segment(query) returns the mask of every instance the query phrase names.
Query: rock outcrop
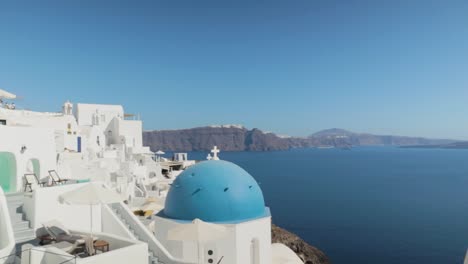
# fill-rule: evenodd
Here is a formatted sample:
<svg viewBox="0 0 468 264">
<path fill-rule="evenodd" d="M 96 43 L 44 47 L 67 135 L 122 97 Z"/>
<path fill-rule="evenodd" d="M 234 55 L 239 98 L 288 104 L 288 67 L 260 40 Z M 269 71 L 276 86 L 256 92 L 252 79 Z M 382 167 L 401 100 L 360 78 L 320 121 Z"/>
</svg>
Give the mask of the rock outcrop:
<svg viewBox="0 0 468 264">
<path fill-rule="evenodd" d="M 305 264 L 329 264 L 330 262 L 327 256 L 320 250 L 308 244 L 298 236 L 284 229 L 272 224 L 272 243 L 280 243 L 284 244 L 290 248 L 302 259 Z"/>
</svg>

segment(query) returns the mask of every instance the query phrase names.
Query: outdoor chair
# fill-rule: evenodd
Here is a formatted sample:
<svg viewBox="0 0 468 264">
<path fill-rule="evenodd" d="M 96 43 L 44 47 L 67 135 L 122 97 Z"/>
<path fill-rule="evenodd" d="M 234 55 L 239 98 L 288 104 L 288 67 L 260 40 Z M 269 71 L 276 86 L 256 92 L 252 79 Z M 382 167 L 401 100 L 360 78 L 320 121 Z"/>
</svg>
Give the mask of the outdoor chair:
<svg viewBox="0 0 468 264">
<path fill-rule="evenodd" d="M 24 187 L 24 192 L 26 192 L 28 188 L 29 188 L 31 192 L 35 190 L 38 186 L 41 187 L 42 187 L 48 182 L 43 182 L 39 181 L 39 180 L 35 173 L 26 173 L 28 174 L 24 174 L 24 178 L 25 182 Z"/>
<path fill-rule="evenodd" d="M 52 180 L 53 184 L 57 185 L 59 184 L 63 184 L 61 183 L 66 184 L 68 180 L 69 179 L 61 179 L 58 173 L 54 170 L 49 170 L 48 172 Z"/>
</svg>

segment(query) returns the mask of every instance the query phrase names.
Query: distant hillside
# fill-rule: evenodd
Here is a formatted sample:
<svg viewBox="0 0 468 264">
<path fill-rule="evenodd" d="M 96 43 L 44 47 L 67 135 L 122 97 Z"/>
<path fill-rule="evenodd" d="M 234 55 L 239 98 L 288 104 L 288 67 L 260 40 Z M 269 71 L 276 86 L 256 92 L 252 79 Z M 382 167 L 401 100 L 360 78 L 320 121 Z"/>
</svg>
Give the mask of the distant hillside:
<svg viewBox="0 0 468 264">
<path fill-rule="evenodd" d="M 237 125 L 224 125 L 222 126 L 211 126 L 177 130 L 166 130 L 144 131 L 143 136 L 144 144 L 151 147 L 153 151 L 161 150 L 170 151 L 208 151 L 215 145 L 225 151 L 264 151 L 287 150 L 293 148 L 328 147 L 373 146 L 385 146 L 392 145 L 396 146 L 449 144 L 455 140 L 442 140 L 421 138 L 417 137 L 387 136 L 382 136 L 369 134 L 355 133 L 341 129 L 334 128 L 320 131 L 306 138 L 280 136 L 273 133 L 263 131 L 255 128 L 250 129 Z"/>
<path fill-rule="evenodd" d="M 457 141 L 459 142 L 455 142 L 444 144 L 437 144 L 419 145 L 412 145 L 404 146 L 402 147 L 409 148 L 433 148 L 452 149 L 468 149 L 468 141 Z"/>
<path fill-rule="evenodd" d="M 431 139 L 420 137 L 412 137 L 388 135 L 376 135 L 365 133 L 356 133 L 341 129 L 335 128 L 320 131 L 310 136 L 309 138 L 318 140 L 320 142 L 327 142 L 327 139 L 330 145 L 334 145 L 342 143 L 347 144 L 354 146 L 406 146 L 413 145 L 417 146 L 426 145 L 449 144 L 455 142 L 455 140 L 443 139 Z"/>
</svg>

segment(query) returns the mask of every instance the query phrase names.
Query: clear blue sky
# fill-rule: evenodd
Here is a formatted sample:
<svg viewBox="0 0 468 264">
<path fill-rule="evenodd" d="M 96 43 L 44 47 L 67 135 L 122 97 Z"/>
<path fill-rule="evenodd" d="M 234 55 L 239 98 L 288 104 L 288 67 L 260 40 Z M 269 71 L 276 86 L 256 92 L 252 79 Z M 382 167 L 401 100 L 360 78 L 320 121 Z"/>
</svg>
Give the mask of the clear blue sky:
<svg viewBox="0 0 468 264">
<path fill-rule="evenodd" d="M 179 1 L 27 1 L 0 2 L 0 86 L 23 97 L 16 105 L 35 110 L 58 111 L 63 101 L 123 104 L 128 112 L 141 114 L 145 129 L 174 129 L 213 124 L 235 123 L 279 133 L 303 136 L 324 128 L 339 127 L 361 132 L 468 139 L 468 1 L 367 1 L 295 0 Z"/>
</svg>

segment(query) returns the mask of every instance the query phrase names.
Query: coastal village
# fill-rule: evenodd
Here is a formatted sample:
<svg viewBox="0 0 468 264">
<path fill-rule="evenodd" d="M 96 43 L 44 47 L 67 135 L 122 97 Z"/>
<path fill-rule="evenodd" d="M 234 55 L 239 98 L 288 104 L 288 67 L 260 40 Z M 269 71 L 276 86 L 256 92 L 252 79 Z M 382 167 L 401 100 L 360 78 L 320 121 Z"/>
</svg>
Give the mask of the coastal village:
<svg viewBox="0 0 468 264">
<path fill-rule="evenodd" d="M 132 114 L 126 113 L 122 105 L 107 105 L 64 102 L 59 112 L 39 112 L 11 107 L 17 95 L 0 89 L 1 102 L 0 115 L 0 263 L 16 264 L 103 263 L 167 264 L 226 263 L 277 264 L 326 263 L 326 256 L 318 250 L 314 252 L 304 248 L 310 247 L 293 235 L 276 227 L 272 244 L 272 227 L 270 210 L 266 205 L 260 186 L 250 174 L 235 164 L 223 160 L 219 155 L 220 151 L 215 145 L 204 161 L 190 160 L 187 153 L 173 153 L 172 157 L 165 156 L 164 150 L 153 151 L 143 145 L 142 121 Z"/>
</svg>

